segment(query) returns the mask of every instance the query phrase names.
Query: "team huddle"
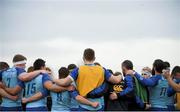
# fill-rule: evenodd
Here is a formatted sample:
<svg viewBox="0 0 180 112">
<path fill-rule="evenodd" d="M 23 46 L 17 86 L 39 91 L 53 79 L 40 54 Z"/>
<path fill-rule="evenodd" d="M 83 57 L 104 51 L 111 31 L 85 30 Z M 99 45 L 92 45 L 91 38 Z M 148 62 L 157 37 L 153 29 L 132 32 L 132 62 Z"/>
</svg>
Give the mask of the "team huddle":
<svg viewBox="0 0 180 112">
<path fill-rule="evenodd" d="M 95 62 L 95 50 L 88 48 L 84 50 L 83 59 L 85 65 L 78 66 L 78 68 L 75 64 L 71 64 L 67 67 L 61 67 L 58 72 L 58 80 L 52 76 L 52 70 L 46 67 L 45 60 L 41 59 L 36 59 L 33 64 L 33 66 L 29 67 L 26 73 L 25 69 L 27 60 L 25 56 L 18 54 L 13 57 L 13 62 L 14 66 L 10 68 L 6 62 L 0 62 L 0 90 L 1 102 L 0 111 L 94 111 L 129 111 L 133 110 L 138 111 L 146 110 L 157 111 L 171 111 L 180 110 L 180 66 L 175 66 L 170 74 L 170 64 L 159 59 L 155 60 L 153 63 L 153 68 L 146 67 L 142 69 L 142 73 L 137 73 L 133 68 L 133 64 L 130 60 L 126 60 L 121 63 L 122 72 L 114 72 L 110 69 L 105 68 L 97 62 Z"/>
</svg>

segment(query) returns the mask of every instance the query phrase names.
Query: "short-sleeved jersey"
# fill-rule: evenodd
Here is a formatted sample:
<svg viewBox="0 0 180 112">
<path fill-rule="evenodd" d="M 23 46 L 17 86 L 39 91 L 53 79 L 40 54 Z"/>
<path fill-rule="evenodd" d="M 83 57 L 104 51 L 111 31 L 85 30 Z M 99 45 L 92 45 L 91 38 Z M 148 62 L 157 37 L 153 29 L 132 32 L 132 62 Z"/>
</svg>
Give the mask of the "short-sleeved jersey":
<svg viewBox="0 0 180 112">
<path fill-rule="evenodd" d="M 71 105 L 71 99 L 70 95 L 68 91 L 60 92 L 59 93 L 53 92 L 51 90 L 50 94 L 51 92 L 52 102 L 52 109 L 50 110 L 55 111 L 70 111 Z"/>
<path fill-rule="evenodd" d="M 51 80 L 51 79 L 48 74 L 41 74 L 39 75 L 30 81 L 29 82 L 25 82 L 25 97 L 27 97 L 27 98 L 32 96 L 39 92 L 40 92 L 44 95 L 42 96 L 46 96 L 48 95 L 48 91 L 45 87 L 44 89 L 44 83 L 47 81 Z M 31 102 L 26 105 L 26 108 L 31 108 L 42 107 L 46 106 L 46 98 L 42 98 L 36 101 L 32 102 Z"/>
<path fill-rule="evenodd" d="M 174 104 L 174 100 L 173 96 L 169 97 L 168 98 L 167 90 L 169 85 L 168 84 L 167 80 L 161 75 L 161 79 L 159 80 L 158 81 L 157 85 L 154 86 L 149 88 L 150 99 L 150 103 L 152 107 L 161 108 L 169 108 L 166 106 L 173 106 Z"/>
<path fill-rule="evenodd" d="M 14 88 L 16 86 L 20 84 L 20 88 L 21 86 L 23 89 L 22 81 L 19 80 L 18 77 L 21 73 L 25 72 L 25 70 L 21 68 L 13 67 L 11 68 L 10 68 L 6 70 L 1 72 L 0 75 L 0 79 L 6 86 L 6 87 L 10 88 Z M 21 106 L 21 101 L 23 93 L 23 91 L 19 92 L 18 95 L 19 96 L 18 100 L 14 101 L 10 99 L 2 97 L 4 98 L 2 98 L 2 102 L 1 106 L 4 107 L 17 107 Z"/>
</svg>

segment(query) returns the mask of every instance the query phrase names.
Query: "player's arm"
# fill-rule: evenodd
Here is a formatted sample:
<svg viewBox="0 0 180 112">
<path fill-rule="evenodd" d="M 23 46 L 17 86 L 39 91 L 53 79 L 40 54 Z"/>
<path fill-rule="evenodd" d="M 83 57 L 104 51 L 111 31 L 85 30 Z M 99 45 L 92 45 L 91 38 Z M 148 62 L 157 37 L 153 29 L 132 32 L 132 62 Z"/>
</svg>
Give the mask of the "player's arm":
<svg viewBox="0 0 180 112">
<path fill-rule="evenodd" d="M 168 97 L 169 97 L 175 94 L 176 92 L 170 85 L 167 90 L 167 93 Z"/>
<path fill-rule="evenodd" d="M 180 92 L 180 83 L 178 84 L 173 81 L 172 78 L 168 77 L 167 80 L 169 84 L 176 92 Z"/>
<path fill-rule="evenodd" d="M 136 72 L 134 72 L 134 75 L 142 85 L 147 86 L 151 86 L 151 87 L 156 85 L 158 81 L 161 77 L 160 75 L 149 77 L 151 78 L 144 78 L 139 74 Z"/>
<path fill-rule="evenodd" d="M 120 75 L 116 76 L 112 75 L 109 71 L 104 68 L 104 71 L 105 77 L 107 81 L 112 83 L 115 84 L 120 83 L 122 79 L 122 77 Z"/>
<path fill-rule="evenodd" d="M 7 94 L 9 93 L 4 90 L 5 86 L 2 81 L 2 70 L 0 73 L 0 96 L 8 98 L 15 101 L 16 100 L 18 99 L 18 96 L 13 96 L 9 94 Z"/>
<path fill-rule="evenodd" d="M 133 92 L 134 89 L 133 78 L 131 75 L 126 75 L 124 80 L 126 81 L 126 87 L 127 88 L 123 89 L 124 90 L 118 93 L 112 92 L 111 91 L 110 98 L 111 100 L 115 100 L 119 98 L 122 99 L 126 98 L 126 96 L 130 97 L 134 97 L 134 93 Z"/>
<path fill-rule="evenodd" d="M 24 87 L 25 87 L 24 82 L 23 82 L 19 80 L 17 85 L 13 88 L 11 88 L 5 87 L 4 90 L 10 94 L 12 95 L 16 95 L 20 92 L 21 92 Z"/>
<path fill-rule="evenodd" d="M 34 95 L 30 97 L 26 98 L 22 98 L 22 103 L 27 103 L 36 101 L 42 98 L 43 98 L 43 93 L 41 92 L 39 92 Z"/>
<path fill-rule="evenodd" d="M 105 95 L 108 91 L 109 87 L 108 83 L 105 82 L 98 87 L 89 92 L 86 97 L 89 98 L 98 98 L 102 96 L 104 96 L 104 93 Z"/>
<path fill-rule="evenodd" d="M 43 78 L 42 79 L 44 87 L 50 91 L 56 92 L 60 92 L 65 91 L 69 89 L 69 87 L 62 87 L 55 84 L 53 84 L 53 82 L 51 80 L 50 76 L 47 74 L 43 75 Z"/>
<path fill-rule="evenodd" d="M 132 93 L 134 89 L 133 84 L 133 80 L 132 76 L 128 75 L 126 75 L 125 78 L 126 84 L 127 82 L 127 87 L 122 91 L 119 93 L 112 92 L 110 95 L 110 99 L 113 100 L 119 99 L 118 98 L 118 97 L 121 98 L 127 95 L 128 95 L 128 96 L 132 94 L 130 93 Z"/>
<path fill-rule="evenodd" d="M 128 75 L 127 74 L 125 78 L 127 85 L 127 87 L 117 95 L 120 96 L 118 97 L 126 95 L 132 92 L 134 88 L 133 85 L 133 80 L 132 76 Z"/>
<path fill-rule="evenodd" d="M 4 89 L 0 88 L 0 95 L 3 97 L 5 97 L 15 101 L 18 99 L 18 96 L 13 96 L 7 93 Z"/>
<path fill-rule="evenodd" d="M 55 84 L 54 85 L 52 81 L 47 81 L 44 83 L 44 87 L 50 91 L 56 92 L 60 92 L 68 90 L 68 87 L 62 87 Z"/>
<path fill-rule="evenodd" d="M 18 94 L 22 89 L 23 87 L 24 89 L 24 82 L 23 82 L 20 80 L 18 80 L 18 82 L 16 86 L 12 88 L 7 88 L 9 87 L 4 86 L 4 90 L 9 93 L 9 94 L 14 95 Z M 25 73 L 25 70 L 24 69 L 16 68 L 18 77 L 21 73 Z"/>
<path fill-rule="evenodd" d="M 68 86 L 73 82 L 71 76 L 67 76 L 66 78 L 62 79 L 55 79 L 54 81 L 57 85 L 62 86 Z"/>
<path fill-rule="evenodd" d="M 28 73 L 24 72 L 19 75 L 18 78 L 22 81 L 26 82 L 32 80 L 33 79 L 41 73 L 47 73 L 47 71 L 43 70 L 38 70 Z"/>
<path fill-rule="evenodd" d="M 171 75 L 169 71 L 164 71 L 163 75 L 167 80 L 169 84 L 175 91 L 180 92 L 180 83 L 178 84 L 172 80 Z"/>
<path fill-rule="evenodd" d="M 82 96 L 80 95 L 79 94 L 76 90 L 72 91 L 70 93 L 73 98 L 76 99 L 79 103 L 91 106 L 95 108 L 96 108 L 100 105 L 99 104 L 98 102 L 94 102 L 90 101 Z"/>
<path fill-rule="evenodd" d="M 70 74 L 70 75 L 63 79 L 58 79 L 54 80 L 55 83 L 61 86 L 69 86 L 73 81 L 77 79 L 78 75 L 78 70 L 80 69 L 77 68 L 73 70 Z"/>
<path fill-rule="evenodd" d="M 92 102 L 83 97 L 79 95 L 77 97 L 76 95 L 76 100 L 80 103 L 91 106 L 95 108 L 96 108 L 100 105 L 99 104 L 98 102 Z"/>
<path fill-rule="evenodd" d="M 45 97 L 48 96 L 49 91 L 48 90 L 44 88 L 45 89 L 43 89 L 39 92 L 38 92 L 32 96 L 27 98 L 23 98 L 22 101 L 23 103 L 27 103 L 36 101 Z"/>
<path fill-rule="evenodd" d="M 6 88 L 5 86 L 4 90 L 10 94 L 12 95 L 16 95 L 23 89 L 18 85 L 13 88 Z"/>
</svg>

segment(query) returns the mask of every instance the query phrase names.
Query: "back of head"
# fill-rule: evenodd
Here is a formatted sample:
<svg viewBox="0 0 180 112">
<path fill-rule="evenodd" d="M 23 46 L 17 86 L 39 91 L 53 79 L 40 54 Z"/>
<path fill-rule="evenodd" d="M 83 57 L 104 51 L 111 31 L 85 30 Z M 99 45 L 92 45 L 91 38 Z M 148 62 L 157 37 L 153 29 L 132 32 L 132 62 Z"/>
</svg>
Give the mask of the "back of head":
<svg viewBox="0 0 180 112">
<path fill-rule="evenodd" d="M 27 58 L 24 56 L 20 54 L 18 54 L 13 57 L 13 61 L 14 65 L 22 64 L 26 63 Z"/>
<path fill-rule="evenodd" d="M 145 67 L 141 70 L 144 71 L 146 71 L 152 73 L 152 72 L 151 68 L 147 67 Z"/>
<path fill-rule="evenodd" d="M 88 48 L 84 50 L 83 58 L 87 61 L 94 61 L 95 59 L 95 53 L 93 49 L 89 48 Z"/>
<path fill-rule="evenodd" d="M 46 67 L 45 70 L 49 73 L 47 74 L 52 75 L 53 72 L 52 71 L 49 67 Z"/>
<path fill-rule="evenodd" d="M 78 67 L 74 64 L 69 64 L 68 67 L 69 72 L 70 71 Z"/>
<path fill-rule="evenodd" d="M 151 68 L 147 67 L 144 67 L 141 72 L 141 74 L 145 77 L 146 76 L 151 77 L 152 76 L 152 72 Z"/>
<path fill-rule="evenodd" d="M 115 71 L 114 76 L 117 76 L 122 75 L 121 72 L 116 72 Z"/>
<path fill-rule="evenodd" d="M 52 70 L 48 67 L 46 67 L 46 71 L 47 71 L 51 72 Z"/>
<path fill-rule="evenodd" d="M 170 68 L 170 63 L 166 61 L 164 63 L 165 68 Z"/>
<path fill-rule="evenodd" d="M 173 69 L 171 75 L 172 73 L 172 77 L 173 77 L 178 73 L 180 73 L 180 66 L 175 66 Z"/>
<path fill-rule="evenodd" d="M 3 70 L 5 70 L 9 68 L 9 67 L 8 63 L 4 62 L 0 62 L 0 71 Z"/>
<path fill-rule="evenodd" d="M 133 63 L 129 60 L 124 60 L 126 61 L 122 62 L 122 67 L 124 67 L 128 70 L 133 70 Z"/>
<path fill-rule="evenodd" d="M 69 70 L 65 67 L 61 67 L 58 72 L 59 74 L 59 79 L 66 78 L 69 74 Z"/>
<path fill-rule="evenodd" d="M 165 64 L 164 63 L 161 59 L 156 59 L 153 64 L 153 68 L 156 72 L 161 73 L 162 73 L 162 70 L 166 68 Z"/>
<path fill-rule="evenodd" d="M 34 61 L 36 62 L 33 63 L 34 70 L 39 70 L 43 67 L 45 67 L 45 61 L 42 59 L 38 59 Z"/>
<path fill-rule="evenodd" d="M 34 67 L 32 66 L 30 66 L 27 71 L 29 73 L 34 71 Z"/>
</svg>

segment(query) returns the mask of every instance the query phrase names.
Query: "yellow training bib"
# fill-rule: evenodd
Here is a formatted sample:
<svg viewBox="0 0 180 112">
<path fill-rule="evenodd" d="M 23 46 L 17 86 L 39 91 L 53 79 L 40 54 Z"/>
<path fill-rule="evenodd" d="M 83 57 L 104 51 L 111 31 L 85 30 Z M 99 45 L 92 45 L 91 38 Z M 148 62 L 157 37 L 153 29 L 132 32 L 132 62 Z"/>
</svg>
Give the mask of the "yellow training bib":
<svg viewBox="0 0 180 112">
<path fill-rule="evenodd" d="M 83 65 L 85 66 L 80 66 L 79 68 L 79 72 L 78 77 L 76 82 L 78 91 L 80 92 L 78 93 L 82 96 L 86 96 L 89 92 L 98 87 L 104 82 L 104 69 L 102 67 L 98 66 L 91 66 Z"/>
</svg>

